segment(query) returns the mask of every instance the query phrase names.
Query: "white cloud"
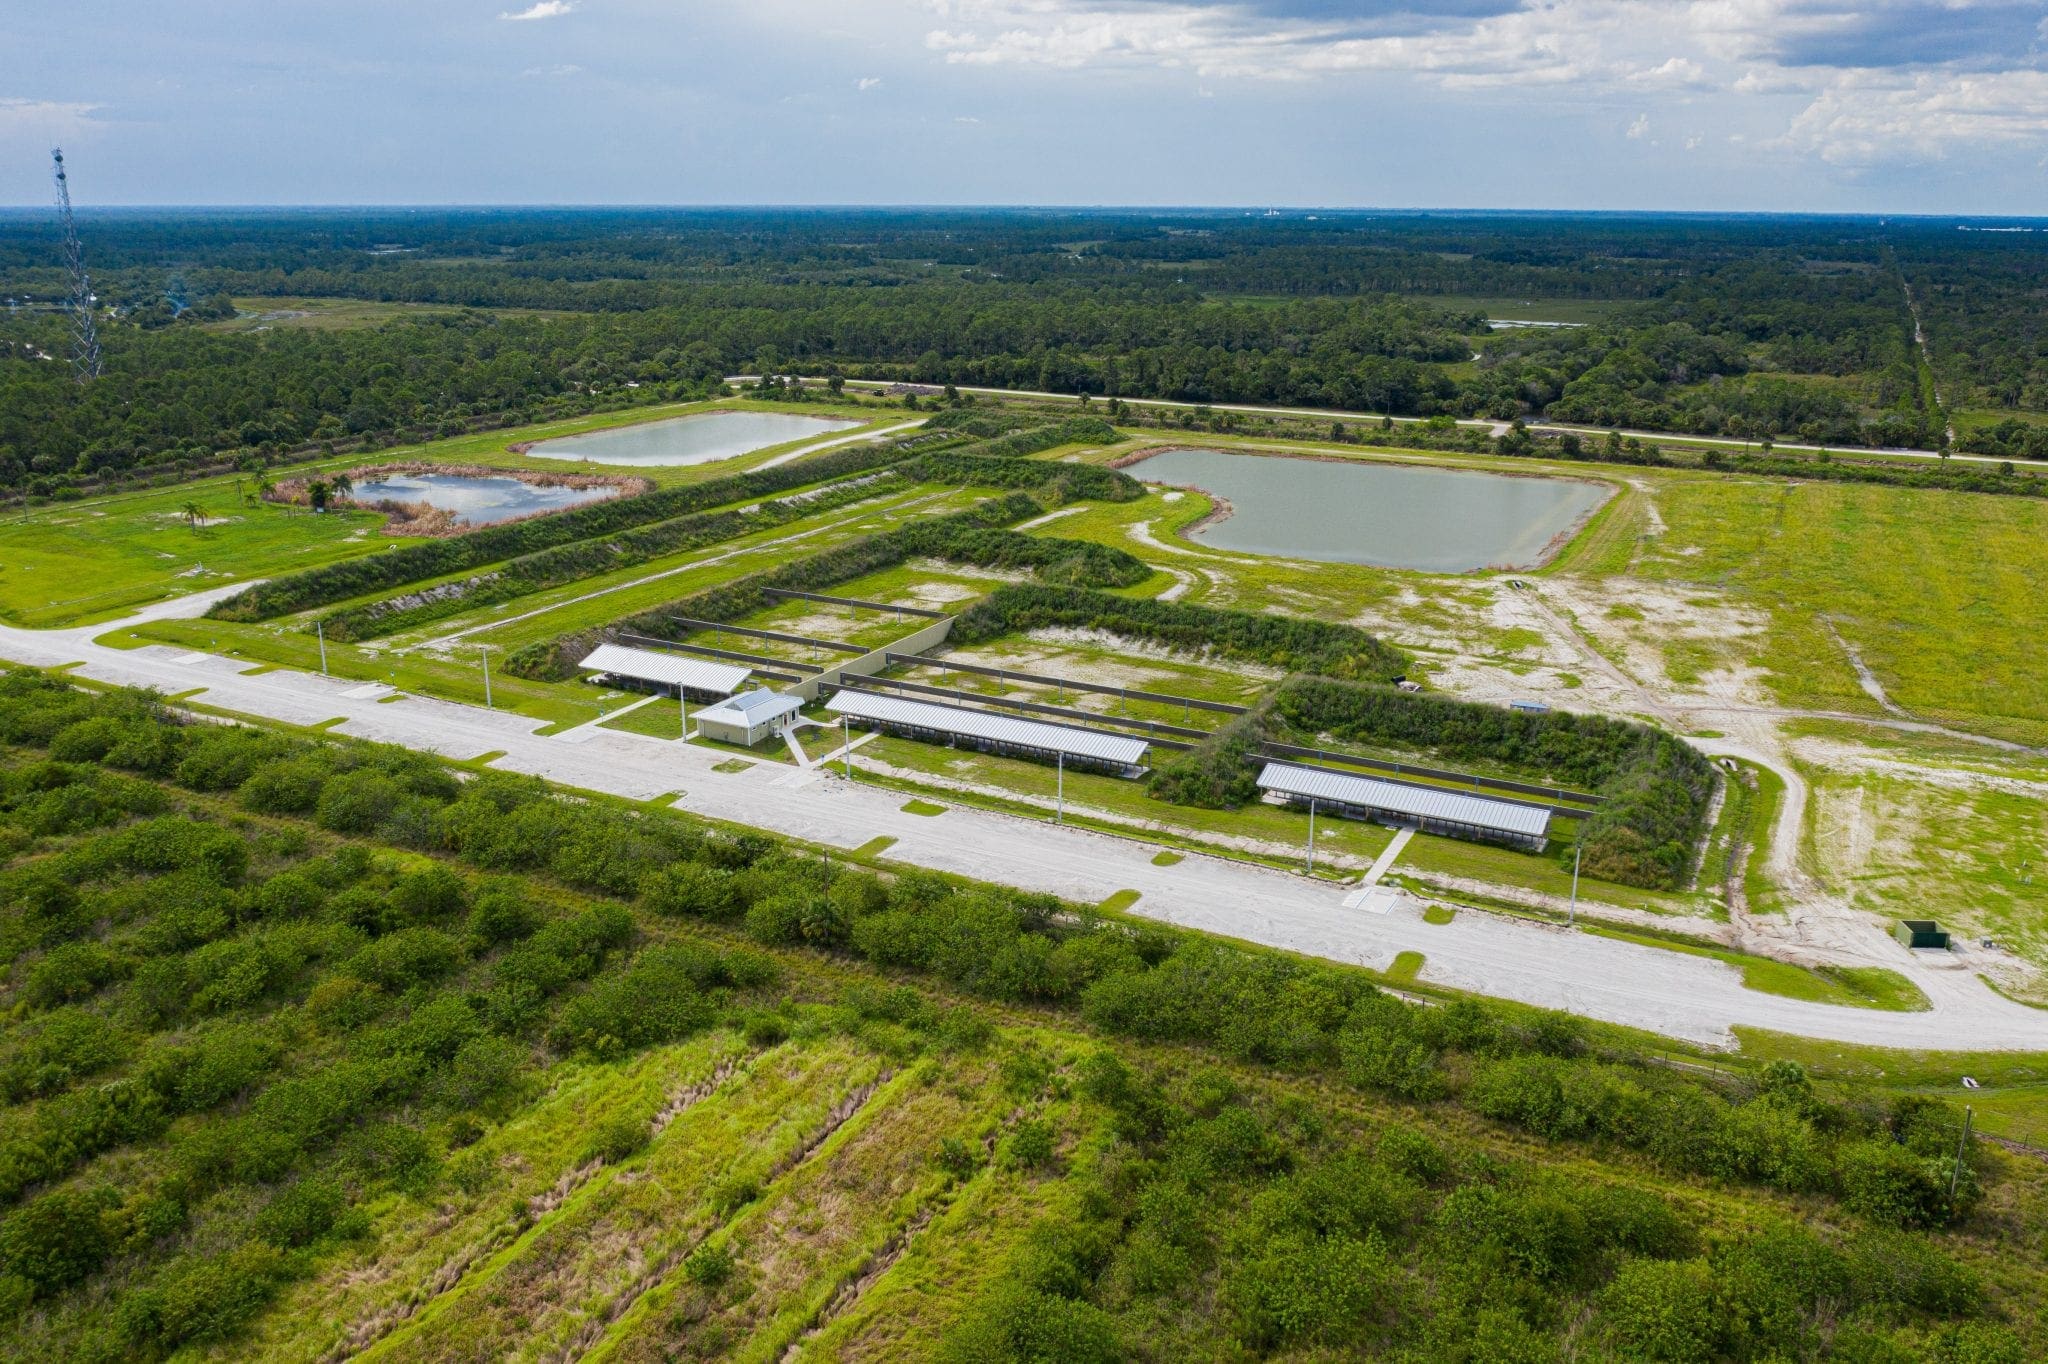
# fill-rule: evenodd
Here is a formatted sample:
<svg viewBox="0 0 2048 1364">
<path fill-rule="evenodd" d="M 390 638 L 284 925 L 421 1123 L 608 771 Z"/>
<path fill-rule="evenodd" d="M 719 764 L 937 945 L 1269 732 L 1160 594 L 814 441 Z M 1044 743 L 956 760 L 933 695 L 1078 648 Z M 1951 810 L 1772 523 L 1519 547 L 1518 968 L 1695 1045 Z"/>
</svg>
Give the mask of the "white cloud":
<svg viewBox="0 0 2048 1364">
<path fill-rule="evenodd" d="M 48 101 L 14 97 L 0 97 L 0 130 L 11 131 L 47 125 L 54 127 L 73 127 L 88 120 L 100 106 L 88 103 Z"/>
<path fill-rule="evenodd" d="M 2048 136 L 2048 71 L 2031 70 L 1951 76 L 1945 73 L 1845 72 L 1795 118 L 1777 144 L 1790 150 L 1816 153 L 1831 164 L 1853 167 L 1894 162 L 1905 156 L 1925 160 L 1941 159 L 1955 149 L 2037 141 Z"/>
<path fill-rule="evenodd" d="M 856 90 L 865 92 L 884 84 L 881 77 L 861 77 L 856 82 Z"/>
<path fill-rule="evenodd" d="M 570 13 L 576 8 L 572 0 L 537 0 L 528 9 L 517 12 L 502 12 L 497 16 L 499 20 L 518 22 L 543 20 L 562 16 Z"/>
<path fill-rule="evenodd" d="M 1650 128 L 1650 121 L 1647 113 L 1641 113 L 1626 129 L 1626 137 L 1632 140 L 1640 140 L 1647 136 Z"/>
<path fill-rule="evenodd" d="M 525 69 L 521 74 L 527 78 L 542 78 L 563 79 L 580 74 L 584 68 L 575 64 L 559 64 L 550 66 L 538 66 Z"/>
<path fill-rule="evenodd" d="M 1884 43 L 1827 41 L 1897 25 L 1916 0 L 1524 0 L 1508 13 L 1474 16 L 1429 12 L 1428 0 L 1413 0 L 1406 30 L 1371 37 L 1356 14 L 1324 19 L 1334 6 L 1231 0 L 926 0 L 927 10 L 958 25 L 927 32 L 925 46 L 953 65 L 1148 69 L 1193 75 L 1204 94 L 1212 81 L 1327 82 L 1368 74 L 1411 79 L 1449 91 L 1548 90 L 1547 101 L 1589 104 L 1658 90 L 1688 103 L 1709 99 L 1730 118 L 1784 120 L 1777 138 L 1760 129 L 1757 142 L 1846 164 L 1868 158 L 1908 161 L 1940 156 L 1961 145 L 2048 136 L 2048 61 L 2039 48 L 2001 52 L 1985 47 L 1961 57 L 1924 58 L 1909 49 L 1910 65 L 1855 65 L 1892 60 Z M 2009 0 L 1939 0 L 1950 11 L 1993 9 Z M 1648 111 L 1627 130 L 1632 139 L 1648 137 Z"/>
</svg>

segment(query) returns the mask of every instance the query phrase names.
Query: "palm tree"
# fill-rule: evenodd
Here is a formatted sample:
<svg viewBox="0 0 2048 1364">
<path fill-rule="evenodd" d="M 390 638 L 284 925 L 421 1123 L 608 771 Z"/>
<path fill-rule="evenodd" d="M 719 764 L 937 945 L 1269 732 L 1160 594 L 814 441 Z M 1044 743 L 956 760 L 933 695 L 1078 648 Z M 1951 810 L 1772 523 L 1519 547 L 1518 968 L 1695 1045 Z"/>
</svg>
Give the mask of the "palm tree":
<svg viewBox="0 0 2048 1364">
<path fill-rule="evenodd" d="M 351 477 L 345 472 L 335 474 L 329 482 L 329 487 L 333 496 L 337 498 L 347 498 L 353 493 L 353 483 Z"/>
<path fill-rule="evenodd" d="M 199 530 L 202 522 L 207 519 L 205 511 L 194 501 L 187 500 L 180 509 L 180 514 L 185 517 L 195 533 Z"/>
<path fill-rule="evenodd" d="M 321 479 L 312 479 L 307 486 L 308 501 L 316 513 L 325 513 L 331 490 L 330 483 Z"/>
</svg>

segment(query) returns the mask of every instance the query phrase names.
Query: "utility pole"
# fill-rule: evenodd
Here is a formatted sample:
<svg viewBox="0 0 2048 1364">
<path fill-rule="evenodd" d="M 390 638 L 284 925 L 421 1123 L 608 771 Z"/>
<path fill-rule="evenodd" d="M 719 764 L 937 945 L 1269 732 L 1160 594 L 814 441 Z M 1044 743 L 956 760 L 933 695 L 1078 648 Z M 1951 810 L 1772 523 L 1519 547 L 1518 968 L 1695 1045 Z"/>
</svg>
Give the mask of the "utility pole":
<svg viewBox="0 0 2048 1364">
<path fill-rule="evenodd" d="M 72 363 L 75 381 L 83 385 L 101 376 L 102 360 L 93 312 L 95 302 L 75 224 L 62 149 L 53 149 L 54 176 L 61 222 L 66 266 L 70 281 L 69 309 L 72 315 L 73 336 Z"/>
<path fill-rule="evenodd" d="M 1973 1108 L 1966 1105 L 1964 1121 L 1958 1144 L 1955 1160 L 1952 1166 L 1948 1192 L 1948 1199 L 1953 1212 L 1960 1172 L 1972 1126 Z"/>
<path fill-rule="evenodd" d="M 324 641 L 324 621 L 316 619 L 316 633 L 319 643 L 319 651 L 321 663 L 321 670 L 323 675 L 329 675 L 328 659 Z"/>
<path fill-rule="evenodd" d="M 1568 926 L 1575 926 L 1576 901 L 1578 892 L 1579 874 L 1583 848 L 1583 831 L 1575 848 L 1574 866 L 1570 904 L 1568 911 Z"/>
<path fill-rule="evenodd" d="M 1315 839 L 1315 826 L 1316 800 L 1312 796 L 1309 801 L 1309 815 L 1307 845 L 1304 870 L 1305 874 L 1312 876 Z"/>
</svg>

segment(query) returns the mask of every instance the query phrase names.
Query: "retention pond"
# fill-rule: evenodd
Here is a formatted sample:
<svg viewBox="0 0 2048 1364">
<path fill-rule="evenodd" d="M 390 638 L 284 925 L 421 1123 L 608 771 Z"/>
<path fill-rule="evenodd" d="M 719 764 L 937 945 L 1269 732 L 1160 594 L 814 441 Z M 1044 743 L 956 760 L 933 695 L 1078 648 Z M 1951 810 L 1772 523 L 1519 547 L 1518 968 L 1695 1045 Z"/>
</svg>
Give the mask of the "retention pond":
<svg viewBox="0 0 2048 1364">
<path fill-rule="evenodd" d="M 522 451 L 532 457 L 622 466 L 686 466 L 719 461 L 777 445 L 855 428 L 859 422 L 782 413 L 742 411 L 713 411 L 542 441 Z"/>
<path fill-rule="evenodd" d="M 431 473 L 391 473 L 356 483 L 349 497 L 359 506 L 374 506 L 381 503 L 423 504 L 446 513 L 449 519 L 461 525 L 484 525 L 567 508 L 619 495 L 619 487 L 577 487 L 538 485 L 512 476 L 490 476 Z"/>
<path fill-rule="evenodd" d="M 1191 531 L 1190 539 L 1213 548 L 1266 555 L 1450 573 L 1489 568 L 1528 568 L 1541 563 L 1607 497 L 1607 489 L 1591 482 L 1345 460 L 1322 460 L 1244 454 L 1202 449 L 1175 449 L 1149 457 L 1130 471 L 1145 481 L 1194 488 L 1227 502 L 1224 513 Z"/>
</svg>

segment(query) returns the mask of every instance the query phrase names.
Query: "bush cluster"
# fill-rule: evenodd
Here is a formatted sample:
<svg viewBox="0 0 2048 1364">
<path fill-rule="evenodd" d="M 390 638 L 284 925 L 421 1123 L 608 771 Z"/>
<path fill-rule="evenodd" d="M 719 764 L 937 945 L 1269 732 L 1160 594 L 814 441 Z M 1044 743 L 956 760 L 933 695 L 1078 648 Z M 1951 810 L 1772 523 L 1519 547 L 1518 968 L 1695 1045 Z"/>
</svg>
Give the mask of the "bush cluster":
<svg viewBox="0 0 2048 1364">
<path fill-rule="evenodd" d="M 1220 1070 L 1176 1066 L 1151 1075 L 1107 1050 L 1082 1058 L 1070 1073 L 1083 1101 L 1107 1115 L 1117 1140 L 1088 1170 L 1068 1213 L 1039 1222 L 944 1342 L 941 1358 L 962 1361 L 1117 1360 L 1166 1354 L 1169 1343 L 1197 1344 L 1168 1323 L 1195 1322 L 1203 1352 L 1232 1358 L 1558 1361 L 1561 1340 L 1575 1341 L 1580 1357 L 1621 1360 L 1948 1359 L 2018 1361 L 2019 1338 L 1983 1315 L 1987 1295 L 1980 1279 L 1924 1238 L 1888 1229 L 1822 1230 L 1775 1218 L 1732 1237 L 1699 1225 L 1697 1205 L 1679 1206 L 1627 1179 L 1561 1172 L 1498 1159 L 1401 1124 L 1359 1133 L 1296 1093 L 1272 1094 Z"/>
<path fill-rule="evenodd" d="M 1092 589 L 1092 583 L 1008 584 L 963 612 L 951 636 L 959 643 L 972 644 L 1034 629 L 1051 627 L 1095 629 L 1189 654 L 1371 681 L 1391 681 L 1403 675 L 1408 659 L 1372 635 L 1353 626 L 1293 616 L 1231 610 L 1186 603 L 1123 597 Z"/>
<path fill-rule="evenodd" d="M 508 656 L 504 668 L 515 675 L 554 681 L 572 674 L 575 664 L 608 632 L 623 631 L 659 638 L 682 639 L 693 630 L 675 618 L 732 622 L 773 605 L 768 589 L 818 591 L 921 557 L 1008 570 L 1030 570 L 1048 582 L 1127 587 L 1151 575 L 1149 567 L 1128 552 L 1090 542 L 1022 534 L 1005 528 L 1040 512 L 1040 504 L 1023 492 L 1013 492 L 961 512 L 919 520 L 622 619 L 601 630 L 586 630 L 526 646 Z"/>
</svg>

